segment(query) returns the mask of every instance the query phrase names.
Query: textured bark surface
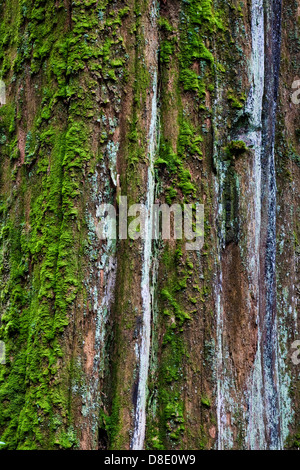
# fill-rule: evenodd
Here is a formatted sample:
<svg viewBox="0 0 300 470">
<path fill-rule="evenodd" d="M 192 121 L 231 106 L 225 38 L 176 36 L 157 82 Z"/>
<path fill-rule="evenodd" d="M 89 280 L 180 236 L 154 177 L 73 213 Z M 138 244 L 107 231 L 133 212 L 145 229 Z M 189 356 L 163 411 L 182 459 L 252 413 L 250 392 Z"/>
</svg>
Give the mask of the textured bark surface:
<svg viewBox="0 0 300 470">
<path fill-rule="evenodd" d="M 292 362 L 293 342 L 299 339 L 300 175 L 300 106 L 291 100 L 293 82 L 300 79 L 299 0 L 93 0 L 0 0 L 0 75 L 6 86 L 6 103 L 0 106 L 0 337 L 6 348 L 6 364 L 0 365 L 0 435 L 1 449 L 271 449 L 298 448 L 300 444 L 299 367 Z M 150 202 L 204 204 L 205 246 L 199 251 L 188 251 L 184 240 L 150 240 L 150 228 L 144 240 L 99 240 L 100 204 L 113 204 L 118 214 L 122 211 L 122 196 L 127 196 L 128 204 L 145 203 L 151 218 Z"/>
</svg>

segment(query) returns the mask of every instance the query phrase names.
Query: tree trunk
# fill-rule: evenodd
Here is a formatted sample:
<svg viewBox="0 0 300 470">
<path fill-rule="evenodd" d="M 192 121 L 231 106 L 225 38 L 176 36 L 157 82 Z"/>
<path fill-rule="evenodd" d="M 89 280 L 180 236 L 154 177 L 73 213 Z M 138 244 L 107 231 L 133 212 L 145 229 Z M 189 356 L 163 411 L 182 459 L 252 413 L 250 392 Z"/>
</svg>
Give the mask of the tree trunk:
<svg viewBox="0 0 300 470">
<path fill-rule="evenodd" d="M 298 337 L 300 206 L 299 79 L 299 1 L 291 0 L 252 0 L 247 2 L 214 0 L 5 0 L 0 2 L 0 162 L 0 339 L 6 355 L 0 368 L 0 448 L 12 449 L 278 449 L 300 447 L 299 368 L 296 348 Z M 153 204 L 204 205 L 204 243 L 201 249 L 190 250 L 186 239 L 152 238 Z M 131 237 L 118 235 L 120 229 L 134 220 L 133 213 L 126 219 L 126 205 L 143 204 L 145 209 L 144 232 L 137 223 Z M 104 203 L 117 214 L 117 239 L 101 236 Z M 105 218 L 111 232 L 114 228 L 112 220 Z"/>
</svg>

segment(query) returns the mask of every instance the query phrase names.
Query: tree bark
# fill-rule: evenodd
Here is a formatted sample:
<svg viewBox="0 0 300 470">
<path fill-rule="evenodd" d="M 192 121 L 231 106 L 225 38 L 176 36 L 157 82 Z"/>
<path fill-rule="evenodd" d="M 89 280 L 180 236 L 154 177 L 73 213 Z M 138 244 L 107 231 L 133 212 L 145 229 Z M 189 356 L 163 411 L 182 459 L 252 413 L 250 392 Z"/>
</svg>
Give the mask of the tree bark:
<svg viewBox="0 0 300 470">
<path fill-rule="evenodd" d="M 299 2 L 295 0 L 187 0 L 13 0 L 0 2 L 0 77 L 5 84 L 6 98 L 0 105 L 0 339 L 5 347 L 5 363 L 0 365 L 0 447 L 10 449 L 279 449 L 299 447 L 299 366 L 292 357 L 298 337 L 300 206 L 299 104 L 292 97 L 292 83 L 299 79 Z M 186 240 L 151 238 L 152 202 L 162 204 L 204 204 L 204 244 L 200 251 L 187 250 Z M 146 205 L 146 238 L 100 239 L 101 206 L 110 203 L 120 219 L 125 195 L 128 203 Z"/>
</svg>

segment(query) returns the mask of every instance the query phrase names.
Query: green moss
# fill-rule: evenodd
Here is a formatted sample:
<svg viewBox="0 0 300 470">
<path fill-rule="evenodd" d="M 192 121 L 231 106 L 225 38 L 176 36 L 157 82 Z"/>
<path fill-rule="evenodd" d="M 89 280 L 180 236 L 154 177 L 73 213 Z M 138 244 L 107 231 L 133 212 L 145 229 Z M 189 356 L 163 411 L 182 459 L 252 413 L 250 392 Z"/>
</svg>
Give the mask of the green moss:
<svg viewBox="0 0 300 470">
<path fill-rule="evenodd" d="M 291 435 L 290 435 L 287 440 L 285 444 L 285 448 L 288 449 L 299 449 L 300 447 L 300 433 L 296 433 Z"/>
<path fill-rule="evenodd" d="M 207 46 L 205 39 L 209 33 L 219 31 L 224 29 L 219 13 L 213 11 L 212 0 L 191 0 L 184 4 L 180 29 L 180 53 L 179 57 L 180 67 L 180 78 L 184 91 L 195 91 L 200 100 L 204 97 L 206 85 L 204 79 L 205 68 L 201 67 L 201 74 L 197 73 L 194 68 L 190 68 L 197 62 L 202 62 L 208 66 L 206 73 L 208 76 L 213 73 L 214 57 L 212 53 Z"/>
<path fill-rule="evenodd" d="M 184 196 L 190 195 L 194 195 L 196 191 L 195 185 L 191 182 L 191 175 L 188 169 L 184 168 L 183 161 L 188 155 L 200 155 L 201 151 L 199 147 L 199 143 L 202 139 L 198 136 L 196 136 L 194 130 L 184 122 L 179 135 L 178 144 L 178 150 L 177 154 L 174 153 L 170 144 L 162 140 L 160 144 L 160 151 L 159 156 L 155 163 L 156 165 L 166 169 L 171 176 L 174 183 Z M 174 190 L 173 193 L 168 190 L 168 200 L 172 200 L 175 195 Z"/>
<path fill-rule="evenodd" d="M 160 45 L 160 61 L 165 64 L 168 64 L 172 55 L 174 52 L 174 43 L 168 40 L 164 40 L 166 41 L 162 41 Z"/>
<path fill-rule="evenodd" d="M 182 83 L 184 91 L 194 91 L 198 92 L 199 97 L 203 97 L 205 93 L 205 85 L 198 74 L 193 70 L 187 69 L 183 69 L 180 73 L 180 82 Z"/>
<path fill-rule="evenodd" d="M 190 316 L 183 310 L 175 299 L 173 295 L 166 289 L 163 289 L 161 292 L 162 298 L 168 302 L 168 306 L 169 304 L 172 308 L 175 315 L 176 320 L 177 320 L 179 325 L 182 325 L 185 320 L 189 320 Z"/>
<path fill-rule="evenodd" d="M 244 141 L 239 140 L 237 141 L 231 141 L 227 146 L 225 149 L 225 152 L 227 156 L 231 158 L 232 157 L 238 156 L 248 151 L 249 150 L 246 145 Z"/>
<path fill-rule="evenodd" d="M 201 397 L 201 403 L 204 407 L 209 408 L 211 407 L 211 403 L 209 398 L 204 396 L 205 397 Z"/>
<path fill-rule="evenodd" d="M 177 190 L 175 188 L 171 187 L 170 187 L 166 189 L 166 203 L 170 205 L 171 205 L 173 200 L 177 195 Z"/>
<path fill-rule="evenodd" d="M 171 32 L 173 32 L 173 28 L 168 19 L 164 17 L 161 16 L 158 20 L 158 25 L 162 31 Z"/>
<path fill-rule="evenodd" d="M 235 109 L 242 109 L 244 106 L 246 98 L 245 94 L 241 94 L 238 96 L 235 95 L 232 89 L 229 89 L 227 93 L 227 98 L 230 103 L 231 107 Z"/>
</svg>

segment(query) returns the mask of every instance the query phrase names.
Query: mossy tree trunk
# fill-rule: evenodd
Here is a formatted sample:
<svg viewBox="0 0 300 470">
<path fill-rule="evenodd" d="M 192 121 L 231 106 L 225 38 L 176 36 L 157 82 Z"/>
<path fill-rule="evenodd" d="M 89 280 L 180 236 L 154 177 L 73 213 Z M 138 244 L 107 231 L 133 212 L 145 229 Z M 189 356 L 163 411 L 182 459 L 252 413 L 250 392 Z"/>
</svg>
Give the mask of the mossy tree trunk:
<svg viewBox="0 0 300 470">
<path fill-rule="evenodd" d="M 296 0 L 280 0 L 187 0 L 12 0 L 0 2 L 0 75 L 6 86 L 6 104 L 0 107 L 0 338 L 6 345 L 6 365 L 0 365 L 0 440 L 7 449 L 125 449 L 141 447 L 148 449 L 276 448 L 299 446 L 299 368 L 291 360 L 292 344 L 298 333 L 300 206 L 299 106 L 291 102 L 292 82 L 299 78 L 299 5 Z M 99 240 L 100 205 L 111 204 L 120 212 L 120 196 L 128 196 L 128 204 L 149 202 L 150 182 L 154 192 L 153 199 L 161 203 L 204 204 L 205 241 L 201 251 L 188 251 L 183 240 L 153 240 L 150 255 L 143 240 Z M 275 141 L 275 168 L 271 158 Z M 278 75 L 281 36 L 281 71 Z M 272 401 L 275 413 L 267 412 Z M 260 58 L 265 67 L 259 71 Z"/>
</svg>

